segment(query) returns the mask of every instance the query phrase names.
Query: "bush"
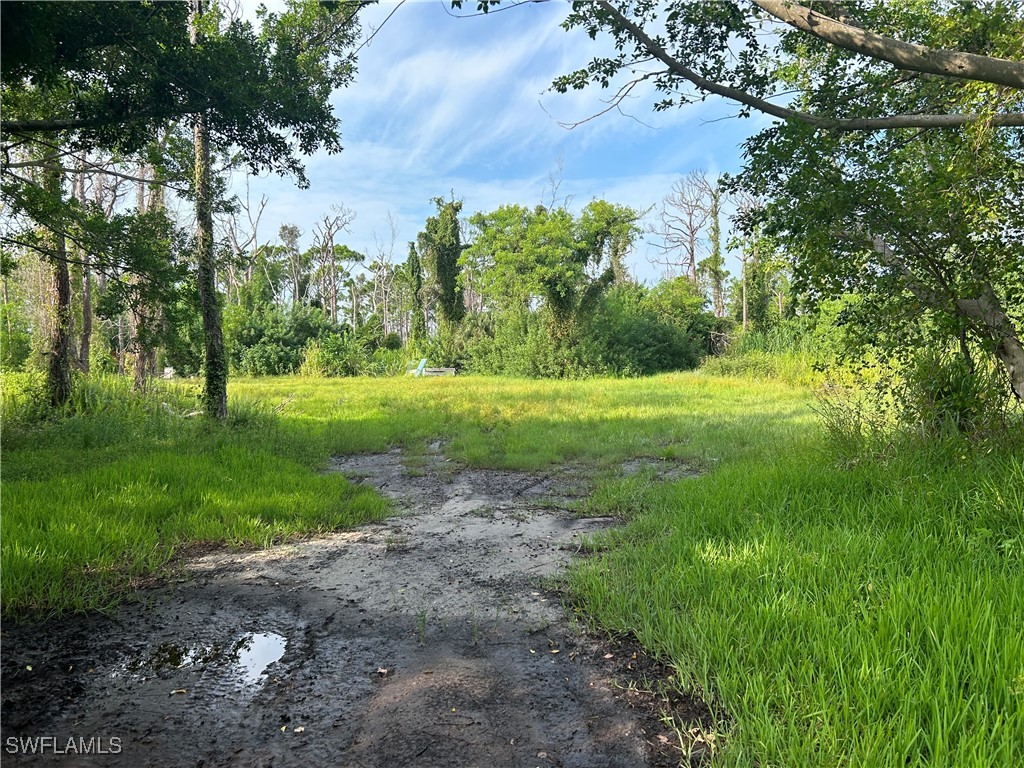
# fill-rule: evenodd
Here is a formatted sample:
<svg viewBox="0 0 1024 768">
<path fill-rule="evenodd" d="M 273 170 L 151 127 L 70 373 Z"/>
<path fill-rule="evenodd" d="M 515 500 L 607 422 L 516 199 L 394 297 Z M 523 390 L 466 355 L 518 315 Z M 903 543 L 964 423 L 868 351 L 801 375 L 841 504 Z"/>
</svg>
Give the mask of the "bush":
<svg viewBox="0 0 1024 768">
<path fill-rule="evenodd" d="M 1007 389 L 999 373 L 993 368 L 972 368 L 961 355 L 924 351 L 915 355 L 906 370 L 902 386 L 895 387 L 895 398 L 902 411 L 899 418 L 902 423 L 914 426 L 925 434 L 934 435 L 950 432 L 969 434 L 989 433 L 1000 430 L 1004 424 L 1010 402 L 1007 396 Z"/>
<path fill-rule="evenodd" d="M 348 334 L 332 334 L 310 342 L 305 351 L 305 355 L 300 368 L 301 375 L 314 378 L 356 376 L 394 376 L 404 372 L 406 363 L 405 356 L 401 350 L 392 350 L 381 348 L 370 351 L 360 339 Z"/>
<path fill-rule="evenodd" d="M 29 360 L 32 353 L 32 336 L 28 325 L 18 311 L 10 304 L 0 304 L 0 370 L 9 371 L 22 369 Z"/>
<path fill-rule="evenodd" d="M 0 391 L 3 395 L 0 399 L 0 413 L 5 431 L 18 424 L 25 424 L 40 421 L 52 412 L 47 388 L 45 375 L 37 371 L 17 373 L 5 370 L 0 378 Z"/>
<path fill-rule="evenodd" d="M 456 334 L 449 338 L 442 335 L 423 348 L 431 362 L 447 358 L 463 363 L 468 370 L 476 373 L 538 378 L 581 378 L 598 375 L 637 376 L 695 367 L 708 348 L 715 319 L 701 308 L 703 300 L 684 278 L 685 284 L 655 293 L 633 283 L 615 287 L 602 297 L 592 312 L 571 327 L 555 328 L 548 311 L 511 310 L 499 315 L 469 317 Z"/>
<path fill-rule="evenodd" d="M 230 306 L 225 309 L 224 320 L 225 348 L 232 371 L 251 376 L 288 374 L 296 372 L 303 363 L 307 343 L 337 330 L 321 309 L 300 307 L 288 313 L 275 306 L 269 305 L 253 310 L 240 306 Z"/>
<path fill-rule="evenodd" d="M 301 375 L 309 377 L 328 377 L 357 376 L 363 373 L 367 363 L 368 351 L 358 340 L 347 334 L 332 334 L 310 342 L 306 349 L 300 369 Z"/>
<path fill-rule="evenodd" d="M 908 363 L 898 367 L 879 366 L 862 370 L 853 386 L 828 386 L 820 392 L 816 409 L 830 438 L 830 444 L 842 462 L 854 463 L 867 456 L 892 456 L 908 444 L 934 447 L 992 441 L 1000 446 L 1017 440 L 1024 447 L 1021 406 L 1008 395 L 999 371 L 992 367 L 973 370 L 959 354 L 931 350 L 919 352 Z"/>
<path fill-rule="evenodd" d="M 699 333 L 690 334 L 697 316 L 676 316 L 659 314 L 656 308 L 649 303 L 642 286 L 626 285 L 612 291 L 605 297 L 586 330 L 589 347 L 598 359 L 598 367 L 602 373 L 626 376 L 639 376 L 674 370 L 692 369 L 699 363 L 705 344 Z"/>
</svg>

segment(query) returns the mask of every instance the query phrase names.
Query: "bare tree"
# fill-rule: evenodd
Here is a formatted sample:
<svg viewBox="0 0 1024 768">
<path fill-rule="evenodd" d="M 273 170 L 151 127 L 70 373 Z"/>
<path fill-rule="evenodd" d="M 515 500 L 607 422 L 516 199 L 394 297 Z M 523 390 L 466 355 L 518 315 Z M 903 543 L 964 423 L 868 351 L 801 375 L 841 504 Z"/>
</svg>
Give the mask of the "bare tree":
<svg viewBox="0 0 1024 768">
<path fill-rule="evenodd" d="M 252 280 L 252 273 L 259 250 L 258 227 L 268 201 L 266 195 L 262 196 L 257 204 L 253 205 L 250 199 L 248 178 L 247 176 L 245 200 L 237 199 L 239 208 L 245 215 L 245 221 L 241 221 L 239 216 L 233 211 L 227 214 L 222 224 L 232 255 L 226 266 L 225 275 L 227 283 L 227 293 L 230 298 L 234 294 L 234 303 L 240 303 L 240 287 Z"/>
<path fill-rule="evenodd" d="M 654 244 L 664 257 L 653 261 L 669 269 L 680 268 L 696 284 L 698 256 L 704 248 L 702 234 L 710 219 L 713 197 L 713 188 L 704 171 L 695 170 L 674 182 L 671 193 L 664 198 L 661 204 L 658 222 L 650 226 L 648 231 L 660 238 L 661 242 Z"/>
<path fill-rule="evenodd" d="M 373 234 L 378 257 L 370 266 L 373 281 L 371 299 L 373 310 L 381 319 L 385 332 L 397 330 L 391 326 L 393 321 L 392 314 L 396 271 L 393 264 L 394 248 L 398 233 L 396 224 L 390 210 L 386 219 L 389 230 L 389 237 L 387 241 L 379 239 L 376 233 Z"/>
<path fill-rule="evenodd" d="M 745 332 L 748 328 L 748 291 L 749 265 L 758 259 L 758 235 L 755 231 L 751 237 L 732 241 L 740 247 L 741 277 L 742 328 Z M 763 200 L 747 191 L 740 191 L 736 198 L 736 211 L 733 217 L 735 223 L 741 222 L 748 218 L 763 206 Z"/>
<path fill-rule="evenodd" d="M 336 323 L 338 318 L 338 285 L 339 281 L 338 258 L 335 239 L 340 232 L 347 231 L 349 226 L 356 216 L 355 212 L 342 205 L 331 206 L 332 214 L 325 214 L 314 227 L 314 251 L 319 264 L 319 272 L 321 280 L 321 298 L 328 303 L 329 312 L 332 323 Z"/>
</svg>

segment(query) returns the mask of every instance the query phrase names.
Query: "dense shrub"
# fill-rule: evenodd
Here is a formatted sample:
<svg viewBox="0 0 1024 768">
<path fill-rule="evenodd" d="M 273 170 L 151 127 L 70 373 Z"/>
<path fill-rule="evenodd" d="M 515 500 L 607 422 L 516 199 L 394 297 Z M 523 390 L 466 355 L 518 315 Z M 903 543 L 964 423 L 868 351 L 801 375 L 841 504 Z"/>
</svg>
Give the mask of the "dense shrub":
<svg viewBox="0 0 1024 768">
<path fill-rule="evenodd" d="M 302 376 L 320 377 L 357 376 L 361 374 L 367 360 L 368 351 L 357 339 L 348 334 L 331 334 L 308 343 L 300 369 Z"/>
<path fill-rule="evenodd" d="M 694 315 L 677 315 L 660 313 L 641 286 L 625 285 L 609 293 L 604 299 L 588 326 L 586 336 L 590 343 L 584 346 L 597 356 L 601 372 L 619 375 L 644 375 L 673 370 L 692 369 L 698 364 L 706 344 L 704 336 L 693 328 L 704 321 L 699 305 Z"/>
<path fill-rule="evenodd" d="M 32 337 L 28 324 L 12 304 L 0 304 L 0 368 L 4 371 L 20 370 L 28 361 L 32 351 Z"/>
<path fill-rule="evenodd" d="M 224 320 L 225 348 L 232 371 L 251 376 L 288 374 L 296 372 L 304 360 L 307 343 L 338 330 L 321 309 L 300 307 L 288 312 L 271 305 L 252 310 L 239 306 L 230 306 L 225 309 Z"/>
<path fill-rule="evenodd" d="M 637 284 L 626 284 L 612 289 L 600 299 L 590 314 L 570 326 L 557 326 L 546 311 L 510 310 L 496 316 L 467 318 L 472 330 L 460 329 L 460 333 L 427 350 L 438 357 L 461 360 L 468 370 L 476 373 L 528 377 L 580 378 L 597 375 L 638 376 L 695 367 L 706 352 L 715 320 L 703 308 L 704 298 L 689 295 L 696 289 L 684 288 L 655 295 Z"/>
<path fill-rule="evenodd" d="M 376 376 L 392 376 L 404 372 L 406 360 L 402 351 L 379 348 L 371 350 L 357 337 L 346 333 L 344 334 L 331 334 L 310 342 L 307 346 L 300 370 L 301 375 L 311 377 Z"/>
</svg>

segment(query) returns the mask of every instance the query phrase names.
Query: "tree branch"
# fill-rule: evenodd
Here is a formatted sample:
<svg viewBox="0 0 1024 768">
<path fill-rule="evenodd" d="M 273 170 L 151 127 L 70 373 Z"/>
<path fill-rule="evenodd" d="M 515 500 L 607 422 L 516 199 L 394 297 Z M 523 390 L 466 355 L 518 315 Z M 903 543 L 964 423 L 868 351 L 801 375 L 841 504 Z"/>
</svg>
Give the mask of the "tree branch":
<svg viewBox="0 0 1024 768">
<path fill-rule="evenodd" d="M 875 118 L 827 118 L 779 106 L 734 87 L 723 85 L 706 79 L 677 60 L 645 33 L 641 27 L 625 16 L 607 0 L 597 0 L 597 5 L 602 9 L 619 25 L 631 33 L 652 55 L 660 60 L 674 72 L 704 91 L 727 98 L 764 113 L 786 120 L 797 120 L 819 128 L 846 131 L 903 128 L 955 128 L 983 120 L 995 126 L 1024 126 L 1024 113 L 1015 113 L 987 116 L 975 114 L 961 115 L 938 115 L 906 114 Z"/>
<path fill-rule="evenodd" d="M 931 74 L 965 79 L 1024 89 L 1024 62 L 1010 60 L 910 43 L 883 36 L 840 21 L 805 7 L 792 0 L 750 0 L 760 9 L 789 25 L 839 47 L 871 58 L 886 61 L 902 69 Z"/>
</svg>

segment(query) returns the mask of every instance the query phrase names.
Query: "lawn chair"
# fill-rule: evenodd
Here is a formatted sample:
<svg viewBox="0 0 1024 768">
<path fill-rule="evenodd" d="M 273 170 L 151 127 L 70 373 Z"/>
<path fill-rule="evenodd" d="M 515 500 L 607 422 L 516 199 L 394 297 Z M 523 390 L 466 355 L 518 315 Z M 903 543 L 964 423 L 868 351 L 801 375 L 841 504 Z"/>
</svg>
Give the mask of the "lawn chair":
<svg viewBox="0 0 1024 768">
<path fill-rule="evenodd" d="M 419 362 L 415 369 L 410 369 L 408 372 L 410 375 L 418 377 L 422 376 L 427 364 L 427 359 L 423 357 Z"/>
</svg>

